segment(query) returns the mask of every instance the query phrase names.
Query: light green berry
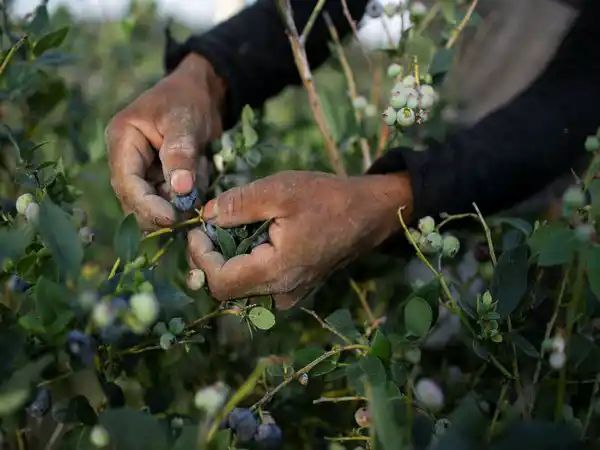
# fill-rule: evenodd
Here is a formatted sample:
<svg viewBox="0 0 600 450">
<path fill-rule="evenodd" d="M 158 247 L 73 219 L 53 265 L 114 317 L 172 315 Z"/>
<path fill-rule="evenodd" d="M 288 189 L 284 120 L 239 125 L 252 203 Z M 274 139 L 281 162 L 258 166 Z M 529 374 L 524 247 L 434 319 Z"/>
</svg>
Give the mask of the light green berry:
<svg viewBox="0 0 600 450">
<path fill-rule="evenodd" d="M 133 314 L 142 325 L 147 326 L 151 325 L 155 321 L 158 316 L 159 310 L 159 305 L 154 295 L 149 292 L 141 292 L 133 295 L 130 299 L 130 307 Z"/>
<path fill-rule="evenodd" d="M 90 432 L 89 438 L 92 445 L 98 448 L 102 448 L 108 446 L 110 442 L 110 437 L 108 431 L 103 426 L 99 425 L 95 425 Z"/>
<path fill-rule="evenodd" d="M 490 291 L 485 291 L 481 297 L 481 301 L 482 305 L 486 308 L 486 310 L 492 307 L 493 303 L 493 299 L 491 294 Z"/>
<path fill-rule="evenodd" d="M 395 124 L 397 118 L 397 114 L 394 108 L 390 106 L 382 113 L 383 120 L 387 125 L 391 126 Z"/>
<path fill-rule="evenodd" d="M 588 136 L 585 141 L 585 149 L 589 152 L 593 152 L 597 151 L 600 147 L 600 139 L 596 136 Z"/>
<path fill-rule="evenodd" d="M 424 3 L 423 3 L 419 1 L 416 1 L 411 4 L 410 11 L 411 15 L 415 17 L 420 17 L 424 16 L 427 12 L 427 8 Z"/>
<path fill-rule="evenodd" d="M 169 332 L 167 332 L 161 335 L 159 343 L 160 343 L 160 347 L 164 350 L 168 350 L 176 343 L 176 339 L 175 335 Z"/>
<path fill-rule="evenodd" d="M 414 124 L 415 120 L 415 115 L 414 110 L 408 107 L 405 107 L 398 111 L 396 119 L 399 125 L 406 127 Z"/>
<path fill-rule="evenodd" d="M 223 156 L 219 153 L 217 153 L 213 155 L 213 162 L 215 167 L 218 172 L 223 172 L 224 170 L 224 161 Z"/>
<path fill-rule="evenodd" d="M 425 95 L 434 97 L 435 95 L 435 91 L 433 87 L 431 85 L 427 84 L 421 84 L 419 88 L 419 92 L 422 96 L 426 96 Z"/>
<path fill-rule="evenodd" d="M 404 92 L 401 92 L 393 94 L 390 98 L 390 106 L 397 110 L 403 108 L 406 104 L 407 100 L 407 96 Z"/>
<path fill-rule="evenodd" d="M 396 63 L 393 63 L 389 65 L 387 69 L 387 73 L 388 77 L 393 78 L 395 78 L 402 75 L 403 70 L 402 66 Z"/>
<path fill-rule="evenodd" d="M 563 202 L 566 207 L 573 208 L 579 208 L 585 205 L 585 195 L 583 191 L 577 186 L 571 186 L 564 192 L 563 197 Z"/>
<path fill-rule="evenodd" d="M 412 109 L 412 110 L 416 109 L 419 105 L 419 100 L 417 96 L 413 95 L 409 95 L 406 101 L 406 107 Z"/>
<path fill-rule="evenodd" d="M 210 416 L 214 415 L 224 403 L 227 397 L 228 391 L 227 387 L 222 383 L 216 383 L 215 385 L 206 387 L 197 391 L 194 397 L 194 403 L 197 408 L 206 412 Z"/>
<path fill-rule="evenodd" d="M 185 324 L 184 320 L 180 317 L 173 317 L 169 322 L 168 327 L 169 331 L 175 335 L 177 335 L 181 334 L 184 330 L 186 325 Z"/>
<path fill-rule="evenodd" d="M 415 77 L 412 75 L 407 75 L 407 76 L 403 78 L 402 83 L 405 87 L 414 87 L 415 83 Z"/>
<path fill-rule="evenodd" d="M 392 3 L 386 3 L 384 6 L 384 12 L 387 17 L 393 17 L 397 12 L 398 11 L 396 5 Z"/>
<path fill-rule="evenodd" d="M 109 305 L 104 302 L 100 302 L 95 305 L 92 314 L 92 318 L 96 326 L 102 328 L 108 326 L 114 319 L 114 315 Z"/>
<path fill-rule="evenodd" d="M 373 104 L 368 104 L 365 109 L 364 112 L 365 116 L 368 117 L 375 117 L 377 113 L 377 107 Z"/>
<path fill-rule="evenodd" d="M 432 107 L 434 103 L 434 97 L 431 95 L 422 95 L 420 99 L 419 100 L 419 107 L 424 109 L 428 109 Z"/>
<path fill-rule="evenodd" d="M 428 242 L 432 252 L 436 253 L 442 250 L 443 242 L 442 236 L 438 233 L 434 232 L 429 234 L 426 238 Z"/>
<path fill-rule="evenodd" d="M 35 201 L 34 196 L 30 193 L 25 193 L 18 197 L 16 201 L 16 209 L 18 213 L 24 215 L 26 210 L 27 206 Z"/>
<path fill-rule="evenodd" d="M 425 216 L 420 219 L 418 223 L 418 227 L 422 234 L 427 235 L 431 233 L 435 230 L 435 220 L 430 216 Z"/>
<path fill-rule="evenodd" d="M 368 104 L 368 103 L 367 99 L 363 96 L 357 96 L 357 97 L 353 99 L 353 107 L 358 110 L 361 110 L 365 109 Z"/>
<path fill-rule="evenodd" d="M 443 236 L 442 248 L 442 252 L 443 256 L 452 258 L 457 254 L 460 249 L 460 242 L 455 236 L 449 235 Z"/>
<path fill-rule="evenodd" d="M 205 284 L 206 279 L 205 274 L 201 269 L 193 269 L 188 272 L 186 279 L 186 284 L 189 289 L 193 291 L 196 291 L 202 288 Z"/>
<path fill-rule="evenodd" d="M 422 236 L 420 232 L 418 230 L 411 228 L 409 231 L 410 235 L 414 242 L 418 243 Z"/>
</svg>

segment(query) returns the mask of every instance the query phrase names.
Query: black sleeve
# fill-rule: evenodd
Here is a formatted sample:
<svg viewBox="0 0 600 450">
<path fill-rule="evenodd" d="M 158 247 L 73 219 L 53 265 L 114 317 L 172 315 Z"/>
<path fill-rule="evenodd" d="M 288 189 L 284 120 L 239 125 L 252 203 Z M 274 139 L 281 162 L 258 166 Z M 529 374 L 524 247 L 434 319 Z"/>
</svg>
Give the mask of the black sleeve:
<svg viewBox="0 0 600 450">
<path fill-rule="evenodd" d="M 264 101 L 280 92 L 285 86 L 300 82 L 288 39 L 274 0 L 258 0 L 254 5 L 202 35 L 189 38 L 184 44 L 178 45 L 172 42 L 168 43 L 165 58 L 166 69 L 170 72 L 190 52 L 196 52 L 203 55 L 211 62 L 219 76 L 223 77 L 227 83 L 228 95 L 224 124 L 227 129 L 238 120 L 242 107 L 247 104 L 255 107 L 261 105 Z M 325 61 L 329 55 L 328 41 L 329 33 L 321 13 L 314 25 L 306 43 L 306 49 L 309 61 L 313 69 Z M 323 10 L 329 14 L 340 35 L 345 35 L 351 31 L 340 0 L 331 0 L 326 2 Z M 295 23 L 300 33 L 316 4 L 316 0 L 291 0 Z M 352 17 L 357 21 L 362 15 L 368 0 L 347 0 L 347 4 Z"/>
<path fill-rule="evenodd" d="M 549 64 L 533 84 L 507 105 L 492 113 L 470 128 L 458 131 L 441 143 L 434 143 L 426 151 L 416 152 L 406 149 L 391 149 L 370 168 L 369 173 L 386 173 L 407 170 L 411 176 L 414 200 L 414 218 L 436 214 L 441 212 L 456 213 L 472 210 L 472 202 L 476 202 L 485 214 L 494 213 L 530 196 L 573 167 L 576 160 L 583 155 L 585 136 L 594 134 L 600 122 L 600 29 L 595 22 L 599 16 L 600 1 L 589 0 Z"/>
</svg>

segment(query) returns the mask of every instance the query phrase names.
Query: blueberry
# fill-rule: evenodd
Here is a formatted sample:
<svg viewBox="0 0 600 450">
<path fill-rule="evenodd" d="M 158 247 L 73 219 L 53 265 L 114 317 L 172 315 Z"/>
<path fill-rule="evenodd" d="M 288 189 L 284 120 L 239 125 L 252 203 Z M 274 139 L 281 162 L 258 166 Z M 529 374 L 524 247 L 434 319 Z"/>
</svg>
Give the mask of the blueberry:
<svg viewBox="0 0 600 450">
<path fill-rule="evenodd" d="M 114 344 L 120 341 L 123 336 L 127 330 L 124 326 L 111 324 L 110 325 L 103 327 L 100 332 L 100 338 L 103 343 L 108 344 Z"/>
<path fill-rule="evenodd" d="M 418 225 L 419 230 L 425 235 L 427 235 L 431 233 L 435 230 L 435 220 L 430 216 L 425 216 L 419 220 Z"/>
<path fill-rule="evenodd" d="M 207 235 L 214 245 L 217 246 L 218 244 L 218 240 L 216 228 L 215 226 L 209 223 L 205 223 L 204 226 L 204 230 Z"/>
<path fill-rule="evenodd" d="M 27 412 L 31 417 L 39 419 L 43 417 L 49 410 L 51 406 L 51 397 L 50 392 L 46 389 L 39 389 L 37 392 L 35 397 L 31 404 L 27 408 Z"/>
<path fill-rule="evenodd" d="M 99 425 L 95 425 L 90 432 L 90 441 L 93 446 L 99 448 L 103 448 L 108 446 L 110 442 L 110 436 L 107 430 L 103 426 Z"/>
<path fill-rule="evenodd" d="M 396 119 L 398 124 L 405 127 L 412 125 L 415 121 L 415 115 L 414 110 L 408 107 L 403 107 L 397 114 L 397 119 Z"/>
<path fill-rule="evenodd" d="M 177 335 L 181 334 L 184 330 L 186 325 L 184 320 L 180 317 L 175 317 L 170 320 L 168 324 L 168 328 L 169 330 L 172 334 Z"/>
<path fill-rule="evenodd" d="M 89 227 L 85 226 L 85 227 L 80 228 L 79 233 L 78 231 L 79 238 L 83 245 L 86 246 L 90 245 L 95 239 L 95 234 L 93 230 Z"/>
<path fill-rule="evenodd" d="M 449 257 L 451 258 L 455 256 L 458 252 L 460 248 L 460 241 L 455 237 L 451 235 L 447 235 L 443 237 L 442 246 L 442 252 L 445 257 Z"/>
<path fill-rule="evenodd" d="M 390 106 L 384 111 L 382 116 L 385 123 L 390 126 L 394 125 L 397 119 L 397 114 L 394 108 Z"/>
<path fill-rule="evenodd" d="M 17 293 L 22 293 L 31 287 L 31 284 L 27 282 L 17 275 L 13 273 L 7 282 L 7 286 L 10 291 Z"/>
<path fill-rule="evenodd" d="M 78 330 L 73 330 L 67 334 L 67 348 L 70 354 L 76 357 L 86 366 L 92 366 L 95 353 L 95 343 L 91 337 Z"/>
<path fill-rule="evenodd" d="M 380 1 L 376 0 L 372 0 L 367 4 L 366 9 L 366 14 L 372 18 L 376 18 L 380 17 L 383 13 L 384 9 Z"/>
<path fill-rule="evenodd" d="M 229 414 L 228 421 L 229 426 L 235 433 L 239 442 L 247 442 L 252 439 L 257 431 L 258 423 L 256 418 L 250 409 L 246 408 L 234 408 L 232 412 Z"/>
<path fill-rule="evenodd" d="M 258 428 L 254 438 L 256 442 L 260 448 L 269 450 L 276 449 L 280 447 L 282 443 L 282 439 L 283 435 L 281 430 L 276 424 L 272 423 L 268 423 L 266 424 L 261 424 Z"/>
<path fill-rule="evenodd" d="M 176 208 L 180 211 L 185 212 L 192 210 L 199 197 L 198 189 L 194 187 L 191 192 L 185 195 L 178 195 L 173 199 L 173 203 Z"/>
</svg>

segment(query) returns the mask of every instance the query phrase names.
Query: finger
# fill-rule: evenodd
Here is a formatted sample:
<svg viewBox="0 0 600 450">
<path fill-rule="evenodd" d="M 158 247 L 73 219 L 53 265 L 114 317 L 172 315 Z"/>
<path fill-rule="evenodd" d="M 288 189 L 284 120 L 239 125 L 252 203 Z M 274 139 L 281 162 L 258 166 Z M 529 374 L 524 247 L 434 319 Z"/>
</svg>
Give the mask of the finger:
<svg viewBox="0 0 600 450">
<path fill-rule="evenodd" d="M 277 266 L 275 262 L 276 255 L 273 247 L 268 245 L 262 245 L 253 250 L 250 255 L 238 255 L 226 261 L 222 255 L 214 250 L 209 238 L 200 230 L 192 230 L 188 235 L 188 252 L 196 266 L 205 272 L 212 295 L 221 301 L 254 295 L 261 295 L 271 293 L 272 280 L 276 278 L 273 268 Z"/>
<path fill-rule="evenodd" d="M 276 307 L 281 310 L 286 310 L 291 308 L 304 298 L 311 292 L 313 288 L 308 286 L 300 286 L 291 292 L 279 294 L 274 294 L 273 297 Z"/>
<path fill-rule="evenodd" d="M 160 127 L 165 130 L 163 142 L 159 152 L 159 156 L 162 163 L 164 177 L 174 194 L 181 195 L 189 193 L 194 188 L 197 168 L 197 159 L 199 143 L 198 134 L 201 124 L 197 123 L 190 108 L 179 108 L 171 111 L 166 118 L 164 124 Z"/>
<path fill-rule="evenodd" d="M 152 230 L 158 227 L 168 227 L 176 221 L 175 213 L 170 203 L 158 195 L 153 187 L 143 179 L 132 178 L 127 180 L 127 192 L 138 201 L 128 203 L 132 205 L 131 210 L 133 211 L 140 226 L 143 230 Z"/>
<path fill-rule="evenodd" d="M 242 186 L 230 189 L 207 203 L 204 208 L 204 218 L 213 222 L 222 227 L 233 227 L 269 219 L 281 216 L 284 212 L 282 191 L 277 180 L 273 177 L 267 177 Z"/>
</svg>

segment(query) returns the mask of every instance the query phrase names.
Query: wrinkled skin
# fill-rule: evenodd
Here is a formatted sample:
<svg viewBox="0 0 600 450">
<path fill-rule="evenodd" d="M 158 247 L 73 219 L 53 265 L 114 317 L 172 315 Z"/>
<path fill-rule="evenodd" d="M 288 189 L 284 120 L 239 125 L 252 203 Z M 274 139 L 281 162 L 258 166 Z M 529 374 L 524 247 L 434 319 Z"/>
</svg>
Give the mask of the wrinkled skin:
<svg viewBox="0 0 600 450">
<path fill-rule="evenodd" d="M 274 219 L 269 229 L 270 243 L 259 245 L 249 255 L 240 255 L 225 261 L 222 255 L 214 249 L 212 242 L 199 228 L 188 233 L 188 248 L 191 266 L 205 271 L 212 295 L 221 300 L 257 295 L 273 294 L 279 308 L 288 308 L 305 295 L 330 272 L 346 264 L 359 254 L 375 247 L 400 227 L 397 212 L 399 206 L 406 206 L 405 215 L 410 213 L 410 183 L 406 174 L 374 175 L 345 178 L 323 173 L 286 171 L 258 180 L 248 185 L 227 191 L 208 203 L 204 208 L 205 219 L 222 227 L 231 227 L 265 220 Z"/>
<path fill-rule="evenodd" d="M 225 90 L 224 82 L 216 75 L 211 65 L 204 58 L 190 53 L 173 72 L 144 93 L 114 117 L 107 128 L 106 135 L 111 173 L 111 184 L 126 213 L 134 212 L 141 227 L 146 230 L 168 226 L 174 223 L 176 216 L 174 208 L 169 202 L 173 195 L 189 193 L 194 185 L 207 185 L 206 159 L 201 157 L 203 148 L 222 133 L 221 111 Z"/>
</svg>

